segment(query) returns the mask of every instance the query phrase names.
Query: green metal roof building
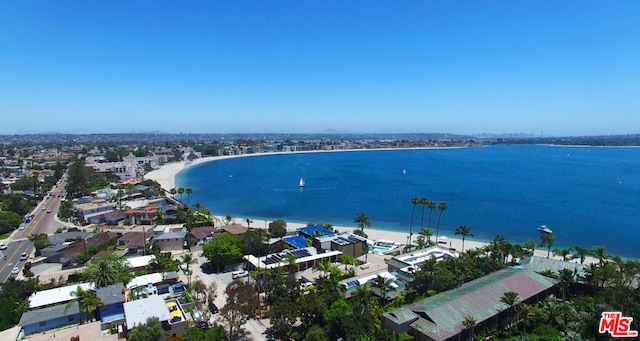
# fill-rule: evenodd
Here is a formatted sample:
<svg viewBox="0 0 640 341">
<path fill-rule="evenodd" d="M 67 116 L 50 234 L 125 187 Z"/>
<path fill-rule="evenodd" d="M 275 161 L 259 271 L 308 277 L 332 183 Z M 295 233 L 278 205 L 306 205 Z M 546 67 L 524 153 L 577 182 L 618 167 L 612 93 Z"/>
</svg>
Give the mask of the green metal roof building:
<svg viewBox="0 0 640 341">
<path fill-rule="evenodd" d="M 535 302 L 547 297 L 558 281 L 541 275 L 532 270 L 522 267 L 509 267 L 495 272 L 483 277 L 467 283 L 455 289 L 435 295 L 420 301 L 383 314 L 385 327 L 392 331 L 400 333 L 409 331 L 418 340 L 457 340 L 469 333 L 462 323 L 467 315 L 473 316 L 479 326 L 477 330 L 501 324 L 506 320 L 508 307 L 499 300 L 505 293 L 511 291 L 518 293 L 520 302 Z"/>
</svg>

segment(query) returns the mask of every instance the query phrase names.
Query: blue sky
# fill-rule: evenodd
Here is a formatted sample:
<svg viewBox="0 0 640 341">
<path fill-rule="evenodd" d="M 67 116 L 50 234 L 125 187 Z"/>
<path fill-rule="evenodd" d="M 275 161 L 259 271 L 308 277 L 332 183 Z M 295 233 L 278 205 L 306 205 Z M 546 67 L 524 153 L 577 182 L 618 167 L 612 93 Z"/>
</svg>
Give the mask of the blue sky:
<svg viewBox="0 0 640 341">
<path fill-rule="evenodd" d="M 640 1 L 198 1 L 191 2 L 135 1 L 6 1 L 0 3 L 0 133 L 95 133 L 153 131 L 207 133 L 252 132 L 314 133 L 330 129 L 346 132 L 528 133 L 548 136 L 640 133 Z"/>
</svg>

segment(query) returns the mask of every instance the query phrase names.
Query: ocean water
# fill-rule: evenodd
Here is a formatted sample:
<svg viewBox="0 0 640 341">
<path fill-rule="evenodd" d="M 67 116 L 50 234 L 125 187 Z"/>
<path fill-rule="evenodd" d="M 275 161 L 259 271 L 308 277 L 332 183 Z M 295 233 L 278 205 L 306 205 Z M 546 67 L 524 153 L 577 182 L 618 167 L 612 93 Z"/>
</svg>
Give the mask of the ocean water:
<svg viewBox="0 0 640 341">
<path fill-rule="evenodd" d="M 499 235 L 518 243 L 532 239 L 539 243 L 537 227 L 544 224 L 551 228 L 556 238 L 554 248 L 605 245 L 609 254 L 640 259 L 640 148 L 565 147 L 528 145 L 451 149 L 380 150 L 327 153 L 301 153 L 282 155 L 264 155 L 215 161 L 193 166 L 179 173 L 176 179 L 178 186 L 193 189 L 189 203 L 201 202 L 215 214 L 266 220 L 282 219 L 292 222 L 329 223 L 342 226 L 356 226 L 353 220 L 358 212 L 367 212 L 373 228 L 409 232 L 412 208 L 411 198 L 425 196 L 431 201 L 447 203 L 448 209 L 442 213 L 440 235 L 452 236 L 459 225 L 469 226 L 474 234 L 473 240 L 488 241 Z M 412 232 L 419 232 L 421 221 L 421 206 L 416 206 Z M 435 227 L 439 211 L 434 209 L 431 226 Z M 302 176 L 307 184 L 303 190 L 297 187 Z M 424 211 L 424 227 L 428 224 L 429 208 Z"/>
</svg>

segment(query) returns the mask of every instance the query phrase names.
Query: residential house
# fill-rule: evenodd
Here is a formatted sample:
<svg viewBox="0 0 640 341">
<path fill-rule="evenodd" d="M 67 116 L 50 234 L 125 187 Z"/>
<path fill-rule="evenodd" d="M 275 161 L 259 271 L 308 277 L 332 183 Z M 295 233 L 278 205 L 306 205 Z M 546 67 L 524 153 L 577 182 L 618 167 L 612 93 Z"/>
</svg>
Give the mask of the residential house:
<svg viewBox="0 0 640 341">
<path fill-rule="evenodd" d="M 332 234 L 313 237 L 313 246 L 320 250 L 338 250 L 345 254 L 349 254 L 356 258 L 364 254 L 366 249 L 367 241 L 365 238 L 349 233 L 342 233 L 338 234 Z"/>
<path fill-rule="evenodd" d="M 317 263 L 327 261 L 336 261 L 338 257 L 343 253 L 339 251 L 328 251 L 320 253 L 313 247 L 307 247 L 302 249 L 290 250 L 285 250 L 281 252 L 273 254 L 269 254 L 265 256 L 257 257 L 253 255 L 245 255 L 244 258 L 247 264 L 247 268 L 250 270 L 263 269 L 270 269 L 282 267 L 288 268 L 290 266 L 287 259 L 291 256 L 294 261 L 293 265 L 296 272 L 311 268 Z"/>
<path fill-rule="evenodd" d="M 168 205 L 165 211 L 164 220 L 165 224 L 173 224 L 177 223 L 177 219 L 178 207 L 179 206 L 171 204 L 173 205 Z"/>
<path fill-rule="evenodd" d="M 162 296 L 156 295 L 152 295 L 148 297 L 124 303 L 125 321 L 127 332 L 137 326 L 144 325 L 148 318 L 158 318 L 163 326 L 163 329 L 167 330 L 170 336 L 174 337 L 181 334 L 187 326 L 187 319 L 185 314 L 178 301 L 171 301 L 165 302 Z"/>
<path fill-rule="evenodd" d="M 76 258 L 84 252 L 94 248 L 100 250 L 106 249 L 110 245 L 115 245 L 118 235 L 112 232 L 102 232 L 87 238 L 86 238 L 79 242 L 74 243 L 74 244 L 47 258 L 44 262 L 51 263 L 60 263 L 65 268 L 76 266 L 75 262 Z"/>
<path fill-rule="evenodd" d="M 197 240 L 197 244 L 204 244 L 212 240 L 213 237 L 216 231 L 216 227 L 212 226 L 207 226 L 203 227 L 200 227 L 192 228 L 190 232 L 191 236 L 195 239 Z"/>
<path fill-rule="evenodd" d="M 117 240 L 116 245 L 121 248 L 124 247 L 129 254 L 134 254 L 143 253 L 146 244 L 148 239 L 152 236 L 150 233 L 142 232 L 128 232 L 123 235 Z"/>
<path fill-rule="evenodd" d="M 25 335 L 28 335 L 56 328 L 63 325 L 77 322 L 86 317 L 81 315 L 78 305 L 70 302 L 76 298 L 73 294 L 79 288 L 86 291 L 93 290 L 95 284 L 91 283 L 78 284 L 35 292 L 28 298 L 29 302 L 28 311 L 22 314 L 19 324 L 23 329 Z"/>
<path fill-rule="evenodd" d="M 82 220 L 94 224 L 99 224 L 105 222 L 105 214 L 116 211 L 116 203 L 107 201 L 100 199 L 94 199 L 89 202 L 85 202 L 79 203 L 73 205 L 72 209 L 77 217 Z"/>
<path fill-rule="evenodd" d="M 102 303 L 99 308 L 98 315 L 102 326 L 102 330 L 108 329 L 112 323 L 121 324 L 125 320 L 123 303 L 125 302 L 125 296 L 124 285 L 121 283 L 117 283 L 106 287 L 96 289 L 96 294 Z"/>
<path fill-rule="evenodd" d="M 220 227 L 220 229 L 226 232 L 230 233 L 234 235 L 241 235 L 247 232 L 248 228 L 245 226 L 238 224 L 230 224 L 228 225 L 224 225 Z"/>
<path fill-rule="evenodd" d="M 44 308 L 31 310 L 23 313 L 18 325 L 22 327 L 24 335 L 28 335 L 54 329 L 60 326 L 75 323 L 86 317 L 86 312 L 81 313 L 77 304 L 58 304 L 60 305 L 49 306 Z"/>
<path fill-rule="evenodd" d="M 157 215 L 160 210 L 160 206 L 154 205 L 148 205 L 126 210 L 125 212 L 124 225 L 153 225 Z"/>
<path fill-rule="evenodd" d="M 187 233 L 185 229 L 181 231 L 173 232 L 158 234 L 153 236 L 151 240 L 151 244 L 160 248 L 163 252 L 183 250 L 186 246 L 186 237 Z"/>
</svg>

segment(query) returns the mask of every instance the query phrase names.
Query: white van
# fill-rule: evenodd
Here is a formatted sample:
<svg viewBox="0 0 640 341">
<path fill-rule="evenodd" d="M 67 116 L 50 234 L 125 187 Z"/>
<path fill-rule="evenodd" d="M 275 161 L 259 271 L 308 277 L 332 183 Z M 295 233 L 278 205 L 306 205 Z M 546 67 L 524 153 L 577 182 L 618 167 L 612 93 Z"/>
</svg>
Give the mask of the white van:
<svg viewBox="0 0 640 341">
<path fill-rule="evenodd" d="M 232 272 L 232 279 L 236 279 L 248 276 L 248 272 L 245 270 L 237 270 Z"/>
</svg>

